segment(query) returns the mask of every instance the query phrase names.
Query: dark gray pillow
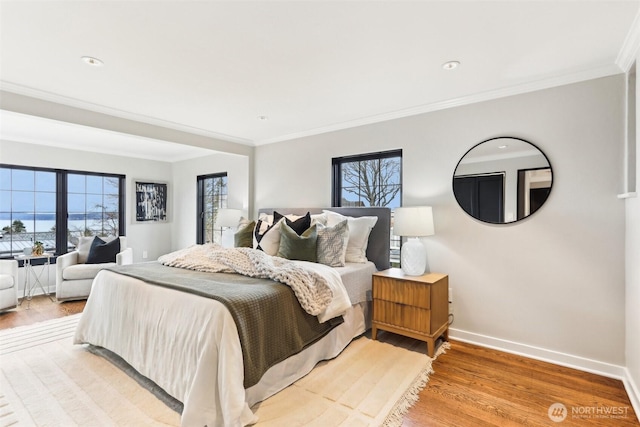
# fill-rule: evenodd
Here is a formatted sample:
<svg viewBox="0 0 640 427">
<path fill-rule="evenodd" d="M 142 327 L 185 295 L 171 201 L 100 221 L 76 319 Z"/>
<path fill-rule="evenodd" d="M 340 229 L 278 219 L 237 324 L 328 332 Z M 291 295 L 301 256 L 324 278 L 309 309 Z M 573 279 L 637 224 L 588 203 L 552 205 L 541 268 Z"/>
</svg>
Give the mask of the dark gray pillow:
<svg viewBox="0 0 640 427">
<path fill-rule="evenodd" d="M 120 251 L 120 239 L 116 237 L 115 239 L 109 242 L 106 242 L 97 236 L 95 236 L 88 254 L 86 264 L 96 264 L 101 263 L 116 262 L 116 256 Z"/>
<path fill-rule="evenodd" d="M 299 235 L 286 222 L 282 222 L 280 229 L 281 233 L 280 243 L 277 256 L 292 260 L 298 260 L 316 262 L 317 231 L 315 224 Z"/>
</svg>

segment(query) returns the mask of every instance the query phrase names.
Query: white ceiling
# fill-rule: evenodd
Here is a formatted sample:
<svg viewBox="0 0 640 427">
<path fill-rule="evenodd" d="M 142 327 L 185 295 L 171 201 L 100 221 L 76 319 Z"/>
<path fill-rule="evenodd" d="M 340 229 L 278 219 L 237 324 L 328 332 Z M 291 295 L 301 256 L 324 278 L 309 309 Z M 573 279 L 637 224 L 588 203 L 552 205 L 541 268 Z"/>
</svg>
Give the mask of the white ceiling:
<svg viewBox="0 0 640 427">
<path fill-rule="evenodd" d="M 262 1 L 0 1 L 0 89 L 130 119 L 249 145 L 259 145 L 583 80 L 619 73 L 629 64 L 628 53 L 637 39 L 635 21 L 640 1 L 520 1 Z M 28 118 L 6 113 L 1 115 L 0 137 L 44 143 L 49 132 L 15 136 Z M 84 55 L 94 56 L 105 62 L 104 67 L 90 67 L 79 59 Z M 59 145 L 66 141 L 62 126 L 39 120 L 33 126 L 58 126 Z M 448 72 L 440 66 L 451 59 L 462 62 L 459 68 Z M 89 135 L 83 135 L 82 149 L 91 149 Z M 103 138 L 96 146 L 107 149 Z M 108 140 L 125 135 L 110 134 Z M 150 152 L 145 146 L 140 157 Z M 184 158 L 200 153 L 184 153 Z"/>
</svg>

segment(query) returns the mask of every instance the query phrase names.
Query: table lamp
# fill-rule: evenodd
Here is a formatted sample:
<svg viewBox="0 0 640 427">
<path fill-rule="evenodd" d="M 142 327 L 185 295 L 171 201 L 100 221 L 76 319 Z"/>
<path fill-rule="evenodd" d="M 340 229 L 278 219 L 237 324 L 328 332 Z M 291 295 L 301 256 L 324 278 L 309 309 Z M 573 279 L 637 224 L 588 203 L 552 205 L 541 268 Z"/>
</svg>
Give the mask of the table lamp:
<svg viewBox="0 0 640 427">
<path fill-rule="evenodd" d="M 221 228 L 237 228 L 240 219 L 243 212 L 239 209 L 221 208 L 217 210 L 216 224 Z"/>
<path fill-rule="evenodd" d="M 221 237 L 221 245 L 224 247 L 233 247 L 233 234 L 238 226 L 242 213 L 241 209 L 221 208 L 217 210 L 217 214 L 215 222 L 217 226 L 221 228 L 222 232 Z"/>
<path fill-rule="evenodd" d="M 414 276 L 418 276 L 425 273 L 427 262 L 427 257 L 426 248 L 419 239 L 419 237 L 434 235 L 434 228 L 432 207 L 428 206 L 421 206 L 419 207 L 399 207 L 394 210 L 394 221 L 393 234 L 401 236 L 408 237 L 407 241 L 401 246 L 401 267 L 405 275 Z"/>
</svg>

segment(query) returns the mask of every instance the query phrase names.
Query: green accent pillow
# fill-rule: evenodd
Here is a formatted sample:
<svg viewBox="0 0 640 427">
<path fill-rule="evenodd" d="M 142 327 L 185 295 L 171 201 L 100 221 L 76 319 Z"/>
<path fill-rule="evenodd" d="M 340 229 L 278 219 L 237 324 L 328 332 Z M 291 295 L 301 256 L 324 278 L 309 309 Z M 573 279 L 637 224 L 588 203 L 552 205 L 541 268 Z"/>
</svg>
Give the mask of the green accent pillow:
<svg viewBox="0 0 640 427">
<path fill-rule="evenodd" d="M 317 232 L 315 224 L 299 235 L 286 222 L 282 222 L 281 227 L 281 238 L 277 256 L 288 259 L 305 261 L 316 262 L 317 258 L 316 250 L 317 242 Z"/>
<path fill-rule="evenodd" d="M 253 233 L 255 225 L 255 220 L 246 224 L 240 226 L 234 235 L 234 247 L 253 247 Z"/>
</svg>

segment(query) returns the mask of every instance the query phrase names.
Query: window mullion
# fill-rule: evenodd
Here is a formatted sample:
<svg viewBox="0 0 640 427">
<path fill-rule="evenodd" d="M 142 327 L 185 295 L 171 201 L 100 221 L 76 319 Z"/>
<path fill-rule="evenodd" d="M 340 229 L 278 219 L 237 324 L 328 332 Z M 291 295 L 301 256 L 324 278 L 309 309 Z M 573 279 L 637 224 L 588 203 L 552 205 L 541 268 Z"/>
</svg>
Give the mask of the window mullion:
<svg viewBox="0 0 640 427">
<path fill-rule="evenodd" d="M 67 251 L 68 245 L 68 218 L 67 193 L 67 174 L 63 171 L 58 171 L 56 174 L 56 237 L 56 254 L 59 255 L 63 254 Z"/>
</svg>

